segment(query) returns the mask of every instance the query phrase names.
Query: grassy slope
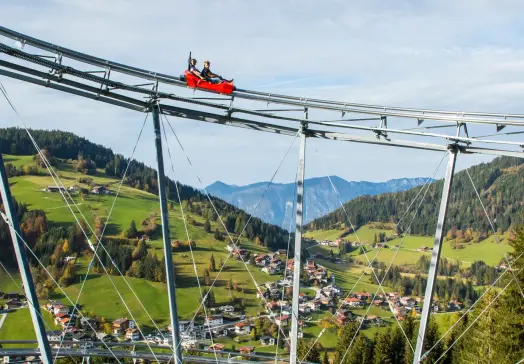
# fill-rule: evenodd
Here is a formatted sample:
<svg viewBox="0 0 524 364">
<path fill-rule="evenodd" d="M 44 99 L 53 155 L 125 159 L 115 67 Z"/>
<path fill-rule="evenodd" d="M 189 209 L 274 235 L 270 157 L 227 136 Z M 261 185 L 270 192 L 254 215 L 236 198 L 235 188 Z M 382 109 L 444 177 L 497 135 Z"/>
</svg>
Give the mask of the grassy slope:
<svg viewBox="0 0 524 364">
<path fill-rule="evenodd" d="M 67 224 L 75 224 L 75 219 L 58 194 L 41 192 L 41 189 L 54 183 L 50 176 L 23 176 L 10 179 L 13 194 L 18 201 L 28 203 L 31 209 L 43 209 L 52 223 Z M 131 220 L 135 220 L 138 224 L 152 212 L 159 213 L 158 197 L 146 192 L 123 186 L 111 216 L 106 234 L 116 234 L 128 227 Z M 123 316 L 130 316 L 114 289 L 107 275 L 90 274 L 79 303 L 88 310 L 107 319 L 113 319 Z M 180 317 L 191 318 L 198 306 L 200 294 L 194 272 L 192 260 L 189 252 L 175 252 L 173 256 L 176 263 L 178 308 Z M 244 291 L 234 292 L 235 298 L 245 298 L 248 313 L 254 313 L 260 310 L 259 302 L 254 295 L 255 287 L 242 262 L 231 258 L 217 281 L 214 292 L 217 303 L 225 303 L 230 301 L 230 291 L 225 288 L 230 278 L 239 282 Z M 125 277 L 159 326 L 166 327 L 169 313 L 167 305 L 167 293 L 165 285 L 138 279 Z M 217 242 L 212 235 L 204 232 L 202 228 L 188 225 L 190 239 L 196 240 L 195 261 L 201 279 L 204 269 L 208 267 L 210 255 L 214 255 L 217 267 L 227 258 L 226 242 Z M 89 195 L 84 201 L 75 195 L 75 201 L 88 221 L 92 223 L 96 215 L 107 217 L 115 195 L 103 196 Z M 137 320 L 147 326 L 153 325 L 122 278 L 118 276 L 111 277 L 119 289 Z M 169 214 L 171 239 L 187 240 L 180 209 L 177 205 Z M 56 167 L 65 186 L 76 184 L 80 174 L 74 171 L 70 164 L 62 163 Z M 270 276 L 253 267 L 249 268 L 257 283 L 276 280 L 279 276 Z M 150 247 L 159 257 L 163 257 L 163 245 L 160 233 L 150 242 Z M 100 173 L 92 177 L 96 183 L 115 183 L 109 188 L 115 192 L 119 181 L 105 177 Z M 7 156 L 10 162 L 18 166 L 33 164 L 31 157 Z M 81 283 L 67 287 L 66 292 L 74 300 L 80 289 Z M 85 274 L 88 264 L 87 258 L 80 258 L 78 262 L 82 278 Z M 253 250 L 264 250 L 242 238 L 242 244 Z M 197 222 L 204 223 L 201 216 L 192 216 Z M 212 221 L 212 231 L 219 226 Z M 55 297 L 67 300 L 58 293 Z M 213 279 L 217 273 L 211 273 Z M 3 279 L 0 288 L 4 285 Z"/>
<path fill-rule="evenodd" d="M 28 308 L 21 308 L 8 314 L 6 319 L 0 331 L 0 340 L 36 340 L 36 336 L 34 332 L 33 324 L 31 318 Z M 46 323 L 46 330 L 54 330 L 59 328 L 54 323 L 50 314 L 46 311 L 42 309 L 42 314 Z M 37 345 L 27 345 L 17 344 L 15 345 L 5 345 L 4 348 L 13 347 L 34 347 Z"/>
<path fill-rule="evenodd" d="M 460 260 L 463 265 L 467 266 L 477 260 L 482 260 L 490 265 L 497 265 L 503 257 L 503 254 L 508 252 L 512 249 L 507 243 L 507 236 L 503 235 L 499 237 L 501 244 L 498 244 L 495 236 L 491 236 L 487 239 L 479 243 L 473 243 L 467 246 L 463 249 L 452 249 L 450 242 L 444 240 L 441 257 L 456 260 Z M 394 260 L 394 264 L 401 265 L 408 265 L 413 264 L 419 259 L 422 254 L 431 255 L 431 252 L 423 253 L 415 250 L 423 246 L 433 247 L 433 237 L 419 236 L 407 236 L 405 239 L 401 238 L 393 239 L 386 244 L 390 247 L 402 244 L 402 247 Z M 372 244 L 375 235 L 384 232 L 389 235 L 393 231 L 376 229 L 366 225 L 357 230 L 357 234 L 351 234 L 345 237 L 351 241 L 360 241 L 366 244 Z M 342 230 L 321 230 L 308 232 L 304 236 L 317 240 L 330 239 L 335 240 L 342 232 Z M 376 259 L 389 264 L 395 252 L 391 249 L 383 249 Z M 352 253 L 359 261 L 366 262 L 365 256 L 359 250 Z M 367 245 L 368 257 L 370 259 L 376 254 L 376 250 Z M 329 252 L 329 248 L 319 246 L 311 249 L 314 251 L 320 251 Z M 337 249 L 332 249 L 335 253 Z"/>
</svg>

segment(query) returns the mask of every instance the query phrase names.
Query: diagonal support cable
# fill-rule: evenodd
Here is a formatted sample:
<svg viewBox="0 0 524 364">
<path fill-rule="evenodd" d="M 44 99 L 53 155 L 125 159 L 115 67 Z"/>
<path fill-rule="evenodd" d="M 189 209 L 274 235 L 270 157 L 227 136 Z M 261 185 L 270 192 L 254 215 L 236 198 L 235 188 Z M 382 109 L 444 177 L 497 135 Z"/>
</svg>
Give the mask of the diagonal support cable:
<svg viewBox="0 0 524 364">
<path fill-rule="evenodd" d="M 421 193 L 425 190 L 424 194 L 413 215 L 414 215 L 411 221 L 406 230 L 405 228 L 406 233 L 409 233 L 414 217 L 423 202 L 426 195 L 430 187 L 429 183 L 434 179 L 446 155 L 444 154 L 439 163 L 433 172 L 432 176 L 427 179 L 407 208 L 397 223 L 396 227 L 400 226 L 400 225 L 403 220 L 407 215 L 413 205 L 417 200 Z M 365 273 L 369 267 L 371 267 L 373 263 L 383 249 L 383 247 L 377 250 L 377 252 L 371 261 L 366 267 L 361 274 L 351 289 L 344 298 L 344 300 L 349 297 L 360 281 L 364 277 Z M 324 327 L 319 333 L 305 355 L 304 356 L 301 361 L 302 362 L 305 360 L 314 346 L 326 330 Z M 342 307 L 343 300 L 337 309 L 330 319 L 329 323 L 331 324 L 338 313 Z M 317 154 L 320 154 L 315 144 L 315 150 Z"/>
<path fill-rule="evenodd" d="M 473 309 L 491 289 L 493 289 L 502 278 L 508 271 L 508 269 L 507 269 L 499 275 L 499 276 L 469 308 L 463 314 L 446 332 L 435 344 L 422 355 L 421 359 L 425 358 L 454 328 L 460 321 L 466 317 L 468 313 L 470 313 Z M 518 261 L 522 257 L 524 256 L 524 253 L 522 253 L 514 259 L 514 262 Z"/>
<path fill-rule="evenodd" d="M 99 237 L 98 236 L 98 240 L 102 240 L 106 230 L 109 221 L 111 217 L 122 187 L 124 181 L 127 175 L 128 170 L 130 165 L 132 161 L 142 134 L 149 115 L 149 113 L 147 113 L 139 133 L 138 137 L 131 154 L 116 193 L 108 215 L 107 220 Z M 75 304 L 71 312 L 74 313 L 77 308 L 81 295 L 85 286 L 86 281 L 94 262 L 95 255 L 94 253 L 89 264 L 80 289 L 76 299 Z M 63 343 L 64 337 L 62 337 L 56 354 L 54 359 L 54 363 L 57 359 Z M 95 249 L 97 251 L 100 246 L 98 243 Z M 70 320 L 66 328 L 67 332 L 67 330 L 71 322 Z M 151 319 L 155 325 L 154 321 Z"/>
<path fill-rule="evenodd" d="M 28 244 L 22 236 L 17 231 L 16 233 L 19 238 L 24 244 L 26 248 L 32 255 L 42 267 L 49 276 L 53 282 L 70 303 L 73 306 L 73 302 L 64 290 L 49 271 L 41 261 L 32 250 Z M 108 345 L 102 340 L 102 342 L 104 345 L 110 352 L 117 361 L 117 362 L 121 364 L 120 360 L 118 359 Z M 4 213 L 0 211 L 0 215 L 4 220 L 7 224 L 12 226 L 12 223 Z M 88 320 L 85 320 L 88 325 L 96 335 L 96 331 Z M 78 312 L 82 318 L 86 318 L 79 310 Z"/>
<path fill-rule="evenodd" d="M 201 300 L 205 299 L 204 298 L 202 289 L 194 256 L 192 247 L 191 240 L 186 221 L 179 189 L 178 184 L 179 183 L 175 173 L 174 164 L 169 145 L 167 138 L 167 134 L 165 128 L 164 121 L 162 120 L 162 126 L 164 138 L 169 157 L 174 180 L 175 186 L 180 208 L 182 220 L 184 224 L 184 227 L 189 247 L 195 275 L 198 287 Z M 208 329 L 210 337 L 211 343 L 214 346 L 212 330 L 210 325 L 208 325 Z M 218 358 L 216 350 L 213 350 L 214 355 L 216 363 L 218 364 Z M 205 317 L 208 317 L 206 306 L 204 304 L 203 308 Z M 193 325 L 189 325 L 188 330 L 191 326 Z"/>
<path fill-rule="evenodd" d="M 229 232 L 209 194 L 206 189 L 181 143 L 179 138 L 167 117 L 165 118 L 178 143 L 200 184 L 214 211 L 217 215 L 230 240 L 233 245 L 234 249 L 238 249 L 238 243 L 243 232 L 244 232 L 253 216 L 251 215 L 240 233 L 236 243 L 235 241 Z M 255 208 L 259 205 L 276 176 L 299 134 L 297 133 L 291 144 L 285 154 L 278 167 L 267 186 L 261 198 Z M 244 259 L 240 254 L 239 256 L 256 288 L 259 290 L 258 285 Z M 211 288 L 213 287 L 218 277 L 232 253 L 230 253 L 217 275 L 212 283 Z M 270 312 L 270 320 L 274 319 L 272 310 L 268 308 Z M 267 308 L 267 301 L 263 295 L 262 298 Z M 282 334 L 287 340 L 287 337 L 279 325 L 279 329 L 282 330 Z M 197 314 L 200 309 L 204 302 L 202 302 L 197 310 Z M 196 317 L 196 313 L 192 321 L 192 323 Z"/>
<path fill-rule="evenodd" d="M 88 236 L 78 218 L 71 207 L 67 197 L 65 196 L 64 191 L 71 200 L 84 221 L 87 223 L 87 220 L 82 212 L 63 184 L 60 178 L 56 173 L 36 142 L 26 125 L 22 117 L 10 99 L 5 88 L 0 81 L 0 89 L 4 96 L 22 124 L 31 141 L 37 150 L 49 173 L 54 182 L 59 188 L 60 193 L 86 239 L 105 272 L 124 305 L 135 322 L 138 330 L 142 336 L 144 336 L 138 323 L 135 319 L 127 304 L 121 295 L 113 280 L 107 270 Z M 127 281 L 120 271 L 118 267 L 109 254 L 91 226 L 87 224 L 91 231 L 105 251 L 112 263 L 122 276 L 127 283 Z M 148 343 L 147 344 L 154 357 L 156 358 L 155 354 Z"/>
<path fill-rule="evenodd" d="M 24 292 L 23 288 L 22 288 L 10 273 L 3 263 L 0 260 L 0 265 L 7 274 L 8 276 L 15 285 L 20 292 Z M 40 312 L 37 313 L 42 320 L 44 324 L 49 331 L 53 331 Z M 26 297 L 26 299 L 29 303 L 30 305 L 35 306 L 29 297 Z M 67 354 L 70 358 L 74 361 L 73 357 L 69 354 Z"/>
<path fill-rule="evenodd" d="M 503 287 L 494 298 L 480 313 L 462 333 L 457 338 L 453 343 L 449 345 L 447 349 L 444 352 L 435 362 L 435 364 L 439 362 L 452 348 L 469 330 L 491 306 L 504 292 L 511 284 L 513 280 L 513 279 Z M 516 275 L 514 279 L 516 279 L 516 276 L 520 275 L 524 269 L 524 268 L 521 268 Z"/>
</svg>

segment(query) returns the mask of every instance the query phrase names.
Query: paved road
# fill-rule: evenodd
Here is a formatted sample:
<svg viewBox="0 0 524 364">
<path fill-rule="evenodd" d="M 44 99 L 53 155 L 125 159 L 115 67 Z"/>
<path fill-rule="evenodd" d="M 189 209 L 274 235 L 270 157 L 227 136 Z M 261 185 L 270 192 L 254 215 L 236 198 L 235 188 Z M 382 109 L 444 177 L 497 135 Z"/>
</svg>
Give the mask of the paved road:
<svg viewBox="0 0 524 364">
<path fill-rule="evenodd" d="M 0 318 L 0 330 L 2 327 L 4 322 L 7 317 L 7 313 L 3 314 L 2 314 Z"/>
</svg>

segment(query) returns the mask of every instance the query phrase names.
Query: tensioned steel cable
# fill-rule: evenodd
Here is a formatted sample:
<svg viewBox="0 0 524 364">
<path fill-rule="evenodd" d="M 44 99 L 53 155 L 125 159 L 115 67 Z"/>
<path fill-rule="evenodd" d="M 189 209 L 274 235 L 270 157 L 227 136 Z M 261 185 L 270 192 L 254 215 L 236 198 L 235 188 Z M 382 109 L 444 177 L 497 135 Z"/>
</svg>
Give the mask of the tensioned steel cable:
<svg viewBox="0 0 524 364">
<path fill-rule="evenodd" d="M 513 280 L 509 280 L 511 281 L 504 287 L 498 293 L 494 299 L 490 302 L 471 323 L 459 336 L 444 352 L 435 362 L 435 364 L 439 362 L 452 348 L 469 330 L 491 306 L 504 292 L 511 284 Z M 521 268 L 516 275 L 517 276 L 521 274 L 524 269 L 524 268 Z"/>
<path fill-rule="evenodd" d="M 69 193 L 59 177 L 54 170 L 36 142 L 26 125 L 22 117 L 10 99 L 4 86 L 2 85 L 0 89 L 11 107 L 19 119 L 33 144 L 37 150 L 49 173 L 55 184 L 59 187 L 59 191 L 64 199 L 66 204 L 86 239 L 109 279 L 118 295 L 135 323 L 138 330 L 142 336 L 144 336 L 140 327 L 134 316 L 110 275 L 84 229 L 78 218 L 71 207 L 71 205 L 63 192 L 64 190 L 86 223 L 87 223 L 87 220 L 72 197 Z M 98 244 L 101 244 L 106 253 L 117 269 L 119 271 L 117 266 L 112 259 L 100 240 L 97 237 L 95 232 L 89 224 L 87 225 L 98 240 Z M 147 342 L 149 348 L 156 360 L 158 360 L 155 354 Z"/>
<path fill-rule="evenodd" d="M 26 248 L 33 256 L 42 267 L 49 276 L 53 282 L 65 297 L 69 301 L 72 306 L 73 302 L 67 294 L 53 276 L 41 261 L 32 250 L 23 237 L 14 229 L 15 232 L 18 237 L 24 244 Z M 116 357 L 114 353 L 104 340 L 102 340 L 102 343 L 109 351 L 117 361 L 117 362 L 121 364 L 120 360 Z M 79 311 L 80 317 L 85 319 L 85 321 L 96 335 L 96 331 L 93 327 L 89 320 Z M 4 213 L 0 211 L 0 215 L 8 225 L 13 226 L 12 222 L 8 218 Z"/>
<path fill-rule="evenodd" d="M 144 306 L 115 263 L 113 262 L 111 257 L 105 248 L 101 240 L 95 233 L 88 223 L 87 220 L 72 197 L 67 191 L 59 176 L 56 173 L 36 142 L 26 125 L 22 117 L 10 99 L 6 89 L 0 81 L 0 89 L 11 107 L 18 117 L 26 131 L 30 139 L 37 150 L 53 180 L 57 186 L 61 186 L 66 191 L 67 195 L 71 200 L 85 221 L 91 229 L 91 231 L 97 238 L 98 242 L 103 248 L 117 270 L 124 279 L 128 286 L 142 306 L 156 327 L 156 324 L 149 314 Z M 71 212 L 77 222 L 89 244 L 91 248 L 95 252 L 94 256 L 97 256 L 96 251 L 93 247 L 93 245 L 71 208 L 67 198 L 63 193 L 61 188 L 60 192 Z M 106 273 L 111 281 L 112 281 L 107 271 Z M 113 207 L 116 200 L 113 201 Z M 101 263 L 103 267 L 102 261 Z"/>
<path fill-rule="evenodd" d="M 371 267 L 374 276 L 377 282 L 379 282 L 379 286 L 366 313 L 364 317 L 366 316 L 379 290 L 381 290 L 384 295 L 389 307 L 392 312 L 395 319 L 399 327 L 403 333 L 409 345 L 413 352 L 415 351 L 411 343 L 398 319 L 394 313 L 392 306 L 387 297 L 387 295 L 382 286 L 382 284 L 386 277 L 386 275 L 401 247 L 407 235 L 407 233 L 403 239 L 395 253 L 386 273 L 381 281 L 376 274 L 375 270 L 371 264 L 366 251 L 362 244 L 355 228 L 347 212 L 345 207 L 342 202 L 338 193 L 326 169 L 326 174 L 334 191 L 338 198 L 343 211 L 347 219 L 350 224 L 351 228 L 354 232 L 355 236 L 360 244 L 361 248 L 368 263 Z M 356 332 L 354 337 L 344 355 L 342 361 L 343 361 L 349 350 L 364 321 L 362 320 Z M 323 162 L 321 158 L 322 164 L 325 169 L 325 166 Z"/>
<path fill-rule="evenodd" d="M 214 210 L 218 217 L 230 240 L 233 244 L 234 249 L 238 250 L 238 243 L 242 234 L 247 227 L 253 215 L 251 215 L 240 233 L 236 244 L 231 236 L 207 191 L 189 158 L 169 121 L 166 116 L 168 124 L 172 130 L 181 148 L 185 154 L 188 161 L 193 170 Z M 268 190 L 281 167 L 296 139 L 295 137 L 289 148 L 262 195 L 255 207 L 253 213 L 255 212 Z M 212 289 L 222 271 L 226 265 L 229 258 L 231 257 L 232 253 L 230 252 L 216 276 L 211 285 L 210 290 Z M 191 322 L 192 324 L 195 319 L 197 314 L 204 302 L 202 301 Z M 251 277 L 253 277 L 246 264 L 243 258 L 240 256 L 243 263 Z M 258 291 L 258 283 L 252 278 Z M 267 300 L 262 295 L 262 297 L 267 307 Z M 272 315 L 272 310 L 268 308 L 268 309 Z M 285 332 L 281 333 L 286 337 Z M 205 298 L 207 297 L 208 292 Z"/>
<path fill-rule="evenodd" d="M 416 214 L 424 200 L 425 197 L 430 187 L 429 183 L 433 181 L 446 155 L 445 152 L 439 163 L 435 169 L 431 177 L 427 178 L 424 184 L 420 189 L 403 214 L 395 226 L 398 227 L 410 210 L 412 205 L 415 203 L 421 193 L 425 190 L 425 191 L 421 200 L 413 214 L 414 215 L 405 232 L 409 235 L 410 228 Z M 344 300 L 349 297 L 360 281 L 364 276 L 368 268 L 372 266 L 373 263 L 380 253 L 385 247 L 378 248 L 376 254 L 363 271 L 351 289 L 344 298 Z M 323 328 L 319 333 L 316 338 L 314 342 L 310 347 L 307 353 L 303 357 L 302 361 L 304 361 L 307 356 L 314 346 L 318 341 L 323 334 L 327 328 Z M 336 316 L 342 307 L 343 301 L 342 301 L 337 309 L 330 319 L 330 324 Z M 315 149 L 318 156 L 319 154 L 318 149 L 315 144 Z M 325 171 L 327 175 L 328 174 L 326 169 Z"/>
<path fill-rule="evenodd" d="M 477 197 L 482 207 L 484 213 L 488 221 L 493 232 L 498 245 L 503 255 L 505 260 L 508 265 L 508 267 L 512 274 L 522 296 L 524 299 L 524 293 L 521 286 L 518 281 L 512 268 L 511 264 L 507 255 L 502 249 L 501 242 L 495 229 L 492 221 L 483 202 L 477 189 L 469 172 L 469 168 L 466 168 L 466 172 L 474 190 Z"/>
<path fill-rule="evenodd" d="M 480 302 L 483 297 L 497 284 L 508 271 L 507 269 L 503 272 L 499 276 L 470 307 L 464 313 L 446 332 L 435 344 L 422 355 L 421 360 L 425 358 L 453 329 L 463 318 L 467 316 L 468 313 L 472 311 L 476 304 Z M 524 252 L 514 259 L 514 263 L 515 262 L 524 256 Z"/>
<path fill-rule="evenodd" d="M 2 262 L 0 260 L 0 265 L 18 289 L 20 292 L 24 292 L 23 288 L 16 281 Z M 53 331 L 53 330 L 45 320 L 41 312 L 35 312 L 39 317 L 42 321 L 43 323 L 49 331 Z M 36 307 L 35 305 L 29 297 L 25 297 L 31 306 Z M 73 357 L 69 354 L 68 355 L 74 362 L 74 361 Z"/>
<path fill-rule="evenodd" d="M 97 240 L 102 240 L 111 217 L 117 200 L 119 196 L 122 186 L 127 174 L 129 167 L 132 162 L 134 155 L 142 134 L 149 115 L 149 113 L 147 113 L 139 133 L 138 137 L 134 146 L 121 180 L 114 198 L 106 221 L 104 224 L 103 229 Z M 90 261 L 76 300 L 72 312 L 74 313 L 77 308 L 79 300 L 85 286 L 86 281 L 94 262 L 95 254 L 94 254 Z M 54 362 L 57 360 L 65 336 L 63 336 L 61 340 L 55 357 Z M 95 249 L 97 252 L 100 245 L 98 243 Z M 67 330 L 71 321 L 69 321 L 65 331 Z M 156 324 L 151 317 L 152 322 L 156 327 Z M 157 331 L 161 332 L 160 330 Z"/>
<path fill-rule="evenodd" d="M 408 233 L 406 233 L 403 238 L 393 256 L 383 276 L 382 280 L 376 279 L 379 285 L 364 316 L 365 317 L 369 311 L 371 307 L 372 303 L 375 299 L 378 293 L 381 288 L 391 311 L 392 306 L 387 297 L 382 287 L 382 285 L 386 278 L 388 273 L 391 268 L 394 261 L 404 242 L 407 237 Z M 415 218 L 421 205 L 423 202 L 427 193 L 429 190 L 429 186 L 428 186 L 417 208 L 413 213 L 411 221 L 408 226 L 408 230 L 410 229 L 411 225 Z M 405 337 L 408 344 L 413 352 L 413 347 L 410 340 L 407 336 L 403 328 L 400 324 L 396 316 L 393 311 L 394 317 L 402 332 Z M 353 337 L 350 344 L 344 354 L 343 359 L 347 354 L 351 346 L 364 322 L 362 319 Z M 439 168 L 446 154 L 445 152 L 436 170 Z M 368 261 L 369 264 L 369 258 Z"/>
<path fill-rule="evenodd" d="M 238 245 L 240 238 L 254 215 L 251 215 L 239 234 L 236 244 L 235 241 L 229 232 L 206 188 L 202 182 L 182 144 L 168 118 L 166 116 L 165 118 L 187 160 L 200 184 L 215 213 L 218 217 L 235 250 L 239 250 Z M 298 132 L 281 160 L 277 169 L 273 175 L 266 188 L 254 209 L 253 213 L 255 212 L 268 190 L 288 155 L 298 136 Z M 238 255 L 248 273 L 256 288 L 259 290 L 259 286 L 241 254 Z M 230 253 L 212 283 L 210 290 L 213 287 L 229 258 L 232 254 Z M 273 317 L 273 311 L 268 307 L 270 314 L 270 321 Z M 204 300 L 196 311 L 198 312 L 204 303 Z M 262 295 L 265 304 L 268 306 L 266 298 Z M 282 335 L 287 339 L 287 335 L 282 331 Z M 196 317 L 196 313 L 192 321 L 193 322 Z M 283 330 L 280 326 L 279 325 L 279 330 Z"/>
<path fill-rule="evenodd" d="M 171 153 L 163 120 L 161 122 L 164 138 L 169 157 L 174 180 L 175 186 L 180 208 L 182 220 L 183 222 L 188 244 L 189 245 L 191 260 L 192 258 L 193 267 L 198 287 L 201 300 L 203 300 L 203 293 L 193 252 L 190 235 L 188 230 L 187 223 L 183 209 L 182 201 L 178 185 L 179 182 L 177 178 L 175 173 L 174 164 Z M 208 329 L 210 337 L 211 344 L 214 345 L 213 339 L 213 335 L 212 330 L 210 325 L 208 325 Z M 205 317 L 209 317 L 208 316 L 206 305 L 204 305 L 203 308 Z M 218 364 L 218 357 L 215 349 L 213 351 L 216 363 Z M 176 328 L 172 328 L 173 331 Z"/>
</svg>

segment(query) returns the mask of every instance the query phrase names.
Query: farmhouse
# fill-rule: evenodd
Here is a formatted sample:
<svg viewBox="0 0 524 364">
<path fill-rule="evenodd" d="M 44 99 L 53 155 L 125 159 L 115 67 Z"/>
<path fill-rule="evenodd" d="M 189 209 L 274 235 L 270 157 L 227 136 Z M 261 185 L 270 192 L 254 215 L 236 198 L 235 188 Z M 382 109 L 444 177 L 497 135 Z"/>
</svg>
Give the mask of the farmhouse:
<svg viewBox="0 0 524 364">
<path fill-rule="evenodd" d="M 283 316 L 276 317 L 275 322 L 278 326 L 287 326 L 289 323 L 289 316 L 287 315 L 281 315 Z"/>
<path fill-rule="evenodd" d="M 254 346 L 245 346 L 240 348 L 239 347 L 239 352 L 243 354 L 251 354 L 254 350 Z"/>
<path fill-rule="evenodd" d="M 251 326 L 249 323 L 245 322 L 242 322 L 235 324 L 235 333 L 238 335 L 245 335 L 249 334 L 251 330 Z"/>
<path fill-rule="evenodd" d="M 136 341 L 138 341 L 140 338 L 139 330 L 130 328 L 126 330 L 126 332 L 125 336 L 127 340 Z"/>
<path fill-rule="evenodd" d="M 112 322 L 112 329 L 113 335 L 121 335 L 125 333 L 127 329 L 134 329 L 135 327 L 134 321 L 130 320 L 126 318 L 120 318 Z"/>
<path fill-rule="evenodd" d="M 268 345 L 275 345 L 275 339 L 273 337 L 269 336 L 266 335 L 266 336 L 261 337 L 260 340 L 261 345 L 267 346 Z"/>
<path fill-rule="evenodd" d="M 212 326 L 220 325 L 223 324 L 223 315 L 219 315 L 213 315 L 206 317 L 205 321 L 205 325 Z"/>
</svg>

